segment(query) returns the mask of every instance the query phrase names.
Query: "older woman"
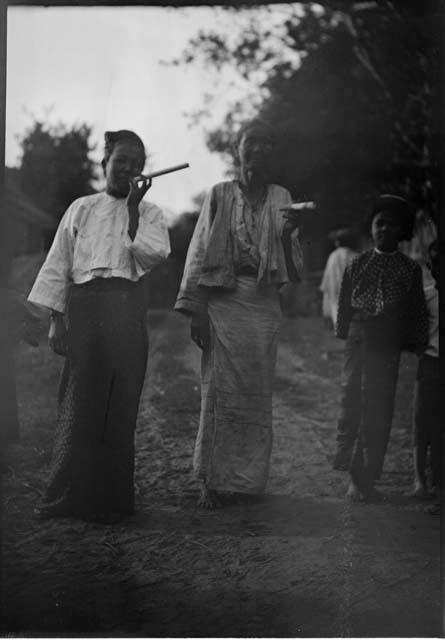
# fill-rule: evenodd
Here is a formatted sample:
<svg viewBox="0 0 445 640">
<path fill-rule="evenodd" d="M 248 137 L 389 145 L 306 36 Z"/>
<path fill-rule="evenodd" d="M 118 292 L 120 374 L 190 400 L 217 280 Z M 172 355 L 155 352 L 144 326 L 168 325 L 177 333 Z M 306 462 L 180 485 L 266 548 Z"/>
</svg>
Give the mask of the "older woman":
<svg viewBox="0 0 445 640">
<path fill-rule="evenodd" d="M 267 481 L 272 442 L 272 386 L 281 316 L 278 289 L 289 280 L 297 279 L 302 267 L 302 256 L 297 236 L 295 219 L 285 220 L 280 209 L 290 204 L 291 198 L 287 190 L 277 185 L 267 183 L 267 168 L 273 146 L 273 132 L 264 122 L 255 120 L 246 124 L 239 133 L 236 150 L 240 166 L 240 179 L 217 184 L 209 192 L 202 208 L 188 252 L 183 278 L 175 308 L 191 317 L 191 338 L 202 348 L 201 415 L 194 455 L 194 469 L 203 486 L 199 504 L 204 508 L 216 508 L 229 496 L 239 498 L 264 494 Z"/>
<path fill-rule="evenodd" d="M 169 238 L 162 210 L 142 199 L 151 185 L 147 180 L 134 181 L 144 168 L 146 157 L 143 142 L 134 132 L 123 130 L 105 133 L 105 152 L 102 164 L 106 180 L 106 191 L 73 201 L 60 222 L 53 244 L 28 298 L 32 302 L 51 309 L 49 343 L 55 352 L 66 357 L 59 389 L 58 419 L 50 478 L 43 502 L 37 514 L 43 517 L 66 516 L 101 522 L 114 522 L 134 512 L 134 435 L 140 395 L 144 380 L 148 348 L 144 305 L 140 278 L 169 255 Z"/>
</svg>

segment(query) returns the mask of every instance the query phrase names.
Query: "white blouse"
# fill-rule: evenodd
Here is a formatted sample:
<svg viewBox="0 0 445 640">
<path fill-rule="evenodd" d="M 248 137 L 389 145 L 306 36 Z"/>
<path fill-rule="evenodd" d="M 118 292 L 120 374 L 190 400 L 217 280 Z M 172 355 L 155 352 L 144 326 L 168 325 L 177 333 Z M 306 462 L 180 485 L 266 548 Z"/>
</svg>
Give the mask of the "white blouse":
<svg viewBox="0 0 445 640">
<path fill-rule="evenodd" d="M 139 225 L 133 242 L 128 235 L 128 212 L 125 198 L 118 199 L 103 192 L 75 200 L 66 211 L 59 225 L 51 248 L 28 297 L 30 302 L 64 313 L 70 283 L 80 284 L 87 282 L 97 277 L 107 278 L 118 277 L 136 281 L 169 255 L 170 251 L 169 237 L 166 223 L 161 209 L 155 205 L 143 200 L 139 205 Z"/>
</svg>

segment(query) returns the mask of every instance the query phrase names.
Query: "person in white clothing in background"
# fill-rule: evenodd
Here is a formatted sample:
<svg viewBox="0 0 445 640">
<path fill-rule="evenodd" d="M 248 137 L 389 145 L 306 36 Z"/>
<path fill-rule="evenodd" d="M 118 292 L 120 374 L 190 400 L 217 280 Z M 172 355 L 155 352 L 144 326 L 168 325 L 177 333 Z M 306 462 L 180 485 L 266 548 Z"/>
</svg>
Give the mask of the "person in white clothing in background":
<svg viewBox="0 0 445 640">
<path fill-rule="evenodd" d="M 324 317 L 331 328 L 335 328 L 338 310 L 338 301 L 343 274 L 346 267 L 349 263 L 357 254 L 357 248 L 358 240 L 357 235 L 352 229 L 340 229 L 332 234 L 335 244 L 335 248 L 328 257 L 320 286 L 320 290 L 323 295 L 322 312 Z"/>
<path fill-rule="evenodd" d="M 67 210 L 61 221 L 46 260 L 28 297 L 28 301 L 50 309 L 49 344 L 56 353 L 66 357 L 58 394 L 58 418 L 50 477 L 43 501 L 35 514 L 40 517 L 72 517 L 104 523 L 116 522 L 134 512 L 134 435 L 140 395 L 144 381 L 148 349 L 146 311 L 140 278 L 170 254 L 168 230 L 161 209 L 142 199 L 152 184 L 147 180 L 134 180 L 141 174 L 146 162 L 145 148 L 140 138 L 131 131 L 105 132 L 105 150 L 102 164 L 106 180 L 106 191 L 77 199 Z"/>
</svg>

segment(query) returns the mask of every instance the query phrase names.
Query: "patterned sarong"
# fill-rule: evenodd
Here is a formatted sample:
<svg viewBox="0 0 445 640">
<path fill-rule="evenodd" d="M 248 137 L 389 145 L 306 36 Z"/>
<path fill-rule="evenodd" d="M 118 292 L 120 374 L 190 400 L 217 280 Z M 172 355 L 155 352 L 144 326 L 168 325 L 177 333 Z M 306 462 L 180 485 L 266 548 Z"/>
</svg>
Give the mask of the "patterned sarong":
<svg viewBox="0 0 445 640">
<path fill-rule="evenodd" d="M 145 375 L 148 344 L 141 284 L 119 279 L 98 279 L 82 285 L 73 285 L 68 302 L 68 353 L 62 374 L 59 390 L 59 410 L 50 478 L 42 508 L 68 515 L 95 520 L 114 514 L 128 515 L 134 511 L 134 435 L 140 395 Z"/>
<path fill-rule="evenodd" d="M 227 291 L 215 291 L 209 295 L 208 307 L 211 329 L 211 344 L 203 354 L 201 384 L 202 401 L 200 424 L 194 454 L 194 469 L 198 477 L 204 480 L 209 488 L 223 492 L 234 492 L 256 494 L 264 492 L 268 478 L 272 441 L 272 385 L 281 315 L 277 286 L 258 287 L 255 276 L 238 276 L 236 289 Z"/>
</svg>

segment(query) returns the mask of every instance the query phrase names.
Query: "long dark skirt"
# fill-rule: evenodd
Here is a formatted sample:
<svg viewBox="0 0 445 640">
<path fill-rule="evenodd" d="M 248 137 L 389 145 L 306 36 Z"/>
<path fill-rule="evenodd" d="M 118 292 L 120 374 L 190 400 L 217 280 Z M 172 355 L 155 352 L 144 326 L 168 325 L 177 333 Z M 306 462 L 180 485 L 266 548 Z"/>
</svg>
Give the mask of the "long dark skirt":
<svg viewBox="0 0 445 640">
<path fill-rule="evenodd" d="M 72 285 L 67 311 L 68 333 L 68 353 L 61 377 L 58 400 L 58 418 L 50 477 L 42 508 L 55 515 L 68 515 L 88 520 L 105 520 L 115 515 L 125 516 L 134 513 L 134 437 L 139 401 L 146 369 L 148 346 L 145 312 L 140 284 L 116 278 L 110 279 L 96 279 L 83 285 Z"/>
</svg>

